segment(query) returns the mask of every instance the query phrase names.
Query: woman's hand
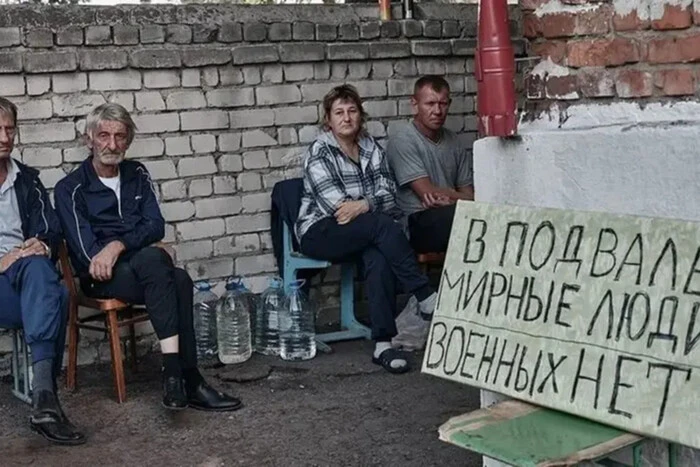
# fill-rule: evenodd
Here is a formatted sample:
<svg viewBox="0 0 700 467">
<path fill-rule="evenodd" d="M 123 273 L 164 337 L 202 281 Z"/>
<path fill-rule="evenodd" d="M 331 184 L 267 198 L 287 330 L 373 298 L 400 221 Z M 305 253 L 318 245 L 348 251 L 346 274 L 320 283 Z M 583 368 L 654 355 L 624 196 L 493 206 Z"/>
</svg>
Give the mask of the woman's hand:
<svg viewBox="0 0 700 467">
<path fill-rule="evenodd" d="M 350 222 L 360 215 L 369 211 L 369 206 L 366 200 L 359 200 L 357 201 L 347 201 L 340 204 L 334 215 L 339 225 L 344 225 Z"/>
</svg>

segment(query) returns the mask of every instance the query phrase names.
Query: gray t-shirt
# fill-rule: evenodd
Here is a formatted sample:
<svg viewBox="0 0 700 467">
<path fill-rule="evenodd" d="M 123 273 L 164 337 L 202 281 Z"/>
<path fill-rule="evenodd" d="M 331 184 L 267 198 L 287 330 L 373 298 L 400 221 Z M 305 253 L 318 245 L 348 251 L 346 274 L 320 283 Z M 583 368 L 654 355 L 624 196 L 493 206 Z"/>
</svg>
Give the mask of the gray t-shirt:
<svg viewBox="0 0 700 467">
<path fill-rule="evenodd" d="M 443 127 L 441 139 L 436 143 L 424 136 L 412 122 L 398 130 L 394 135 L 390 135 L 386 149 L 386 153 L 398 184 L 397 204 L 407 216 L 424 209 L 420 200 L 410 187 L 410 182 L 427 176 L 435 187 L 453 189 L 473 185 L 473 160 L 471 152 L 461 144 L 455 133 Z"/>
</svg>

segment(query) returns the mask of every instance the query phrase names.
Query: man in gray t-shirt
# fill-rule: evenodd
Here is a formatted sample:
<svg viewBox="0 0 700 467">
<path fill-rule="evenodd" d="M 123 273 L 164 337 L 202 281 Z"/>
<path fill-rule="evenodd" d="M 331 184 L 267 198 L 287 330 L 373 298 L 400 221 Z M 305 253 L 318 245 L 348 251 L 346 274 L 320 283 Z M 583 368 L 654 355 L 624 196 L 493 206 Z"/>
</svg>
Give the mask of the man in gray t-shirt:
<svg viewBox="0 0 700 467">
<path fill-rule="evenodd" d="M 457 199 L 474 200 L 472 154 L 460 142 L 453 132 L 443 127 L 450 102 L 449 84 L 440 76 L 424 76 L 416 82 L 411 100 L 414 117 L 413 121 L 390 136 L 387 147 L 387 154 L 399 187 L 397 198 L 399 206 L 408 217 L 409 234 L 412 246 L 419 253 L 446 251 L 450 234 Z"/>
</svg>

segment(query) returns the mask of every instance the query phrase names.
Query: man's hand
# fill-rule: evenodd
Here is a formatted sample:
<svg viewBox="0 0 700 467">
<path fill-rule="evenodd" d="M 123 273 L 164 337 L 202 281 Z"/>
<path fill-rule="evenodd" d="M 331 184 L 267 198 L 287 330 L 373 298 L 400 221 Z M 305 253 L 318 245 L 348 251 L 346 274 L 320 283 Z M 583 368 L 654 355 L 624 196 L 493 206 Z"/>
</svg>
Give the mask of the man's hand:
<svg viewBox="0 0 700 467">
<path fill-rule="evenodd" d="M 350 222 L 358 216 L 369 211 L 369 206 L 366 200 L 359 200 L 357 201 L 347 201 L 340 204 L 334 215 L 339 225 L 344 225 Z"/>
<path fill-rule="evenodd" d="M 428 192 L 423 195 L 422 200 L 422 205 L 426 208 L 432 208 L 446 206 L 453 204 L 457 201 L 446 194 L 439 192 Z"/>
<path fill-rule="evenodd" d="M 37 255 L 44 256 L 48 256 L 48 249 L 46 245 L 38 239 L 33 237 L 27 240 L 22 244 L 21 249 L 21 258 Z"/>
<path fill-rule="evenodd" d="M 22 257 L 21 249 L 15 248 L 10 251 L 0 258 L 0 273 L 3 273 L 12 266 L 12 264 Z"/>
<path fill-rule="evenodd" d="M 115 240 L 106 245 L 100 252 L 93 257 L 89 267 L 89 274 L 94 279 L 102 282 L 110 280 L 112 277 L 113 268 L 119 256 L 125 249 L 124 243 Z"/>
</svg>

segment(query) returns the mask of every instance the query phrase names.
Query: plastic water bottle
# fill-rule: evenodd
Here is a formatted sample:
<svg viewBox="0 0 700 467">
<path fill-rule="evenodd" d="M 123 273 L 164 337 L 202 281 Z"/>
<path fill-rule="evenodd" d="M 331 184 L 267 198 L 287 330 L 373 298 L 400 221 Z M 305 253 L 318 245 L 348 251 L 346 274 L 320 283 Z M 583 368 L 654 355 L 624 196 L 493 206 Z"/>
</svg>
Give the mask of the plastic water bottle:
<svg viewBox="0 0 700 467">
<path fill-rule="evenodd" d="M 194 295 L 193 300 L 194 304 L 193 309 L 193 313 L 197 356 L 200 366 L 206 367 L 213 366 L 218 363 L 217 326 L 217 322 L 216 313 L 218 298 L 211 290 L 211 284 L 206 281 L 202 281 L 195 284 L 197 291 Z"/>
<path fill-rule="evenodd" d="M 226 285 L 226 292 L 219 301 L 217 305 L 217 334 L 219 357 L 222 363 L 227 364 L 241 363 L 249 359 L 252 353 L 250 319 L 250 300 L 246 293 L 246 289 L 239 280 L 230 280 Z"/>
<path fill-rule="evenodd" d="M 256 321 L 257 312 L 259 308 L 259 297 L 246 287 L 244 283 L 239 279 L 238 280 L 240 288 L 240 293 L 244 295 L 249 302 L 250 317 L 251 335 L 251 345 L 254 349 L 255 345 L 256 334 L 255 336 L 254 328 Z"/>
<path fill-rule="evenodd" d="M 254 338 L 255 343 L 254 346 L 256 352 L 266 355 L 280 355 L 279 332 L 279 315 L 284 305 L 285 297 L 282 280 L 278 277 L 272 277 L 268 287 L 262 294 L 256 315 Z"/>
<path fill-rule="evenodd" d="M 316 354 L 315 329 L 315 314 L 312 306 L 301 290 L 305 280 L 297 280 L 289 284 L 290 290 L 285 299 L 283 308 L 281 309 L 279 322 L 280 330 L 280 357 L 285 360 L 305 360 L 312 359 Z"/>
</svg>

